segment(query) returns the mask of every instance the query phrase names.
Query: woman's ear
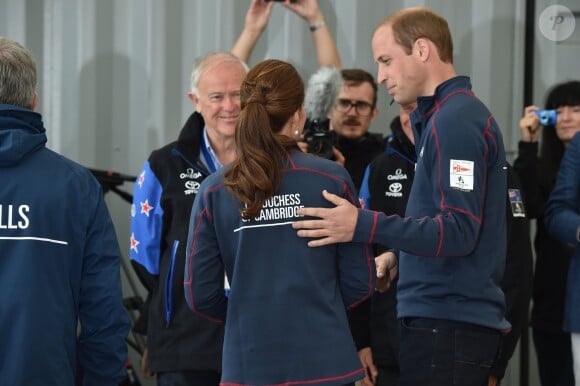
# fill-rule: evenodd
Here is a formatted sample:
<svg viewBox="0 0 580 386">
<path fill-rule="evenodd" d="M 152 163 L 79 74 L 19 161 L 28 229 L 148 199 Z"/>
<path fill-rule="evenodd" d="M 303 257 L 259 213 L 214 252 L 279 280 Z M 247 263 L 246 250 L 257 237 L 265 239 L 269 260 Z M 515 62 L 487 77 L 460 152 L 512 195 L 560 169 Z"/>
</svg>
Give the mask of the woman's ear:
<svg viewBox="0 0 580 386">
<path fill-rule="evenodd" d="M 297 127 L 301 128 L 304 127 L 306 120 L 306 113 L 303 105 L 294 114 L 293 118 L 295 123 Z"/>
</svg>

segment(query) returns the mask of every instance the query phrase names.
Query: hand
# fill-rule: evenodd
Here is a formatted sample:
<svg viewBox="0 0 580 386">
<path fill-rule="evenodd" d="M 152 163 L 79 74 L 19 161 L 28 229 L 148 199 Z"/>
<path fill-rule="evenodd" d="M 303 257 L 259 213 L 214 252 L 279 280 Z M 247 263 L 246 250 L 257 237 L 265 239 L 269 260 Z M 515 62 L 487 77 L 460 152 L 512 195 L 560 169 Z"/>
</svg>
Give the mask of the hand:
<svg viewBox="0 0 580 386">
<path fill-rule="evenodd" d="M 341 151 L 337 148 L 333 146 L 333 158 L 336 163 L 344 167 L 345 163 L 345 158 Z M 297 144 L 301 151 L 305 153 L 308 153 L 309 147 L 308 143 L 304 141 L 299 139 L 298 138 L 297 143 Z M 302 135 L 301 138 L 302 139 Z"/>
<path fill-rule="evenodd" d="M 148 350 L 149 349 L 145 348 L 140 361 L 140 369 L 145 378 L 150 379 L 154 378 L 155 377 L 155 373 L 151 372 L 151 371 L 148 366 Z"/>
<path fill-rule="evenodd" d="M 496 386 L 498 383 L 498 378 L 492 375 L 490 375 L 488 382 L 488 386 Z"/>
<path fill-rule="evenodd" d="M 307 142 L 301 141 L 297 141 L 297 144 L 300 149 L 303 153 L 308 153 L 309 147 Z"/>
<path fill-rule="evenodd" d="M 253 0 L 247 12 L 245 20 L 245 28 L 256 32 L 261 34 L 266 27 L 268 23 L 272 10 L 273 4 L 275 3 L 262 0 Z"/>
<path fill-rule="evenodd" d="M 342 166 L 346 165 L 345 164 L 345 158 L 341 151 L 337 148 L 333 146 L 333 157 L 335 162 Z"/>
<path fill-rule="evenodd" d="M 358 351 L 359 358 L 365 371 L 365 377 L 362 381 L 364 386 L 372 386 L 375 384 L 378 374 L 378 370 L 376 366 L 373 361 L 372 351 L 370 347 L 365 347 Z"/>
<path fill-rule="evenodd" d="M 285 7 L 289 9 L 301 17 L 310 25 L 311 25 L 324 19 L 324 17 L 318 5 L 317 0 L 296 0 L 292 3 L 290 0 L 286 0 L 281 4 Z"/>
<path fill-rule="evenodd" d="M 303 216 L 309 216 L 321 218 L 316 220 L 303 220 L 292 223 L 293 229 L 300 229 L 297 233 L 299 237 L 319 238 L 320 239 L 308 241 L 308 246 L 313 247 L 321 246 L 341 242 L 347 242 L 352 240 L 358 217 L 358 208 L 345 199 L 324 190 L 323 193 L 324 198 L 335 205 L 335 208 L 301 208 L 298 213 Z"/>
<path fill-rule="evenodd" d="M 386 292 L 390 287 L 392 280 L 394 280 L 398 274 L 398 264 L 397 257 L 393 251 L 389 251 L 383 253 L 375 258 L 377 280 L 375 290 L 382 293 Z"/>
<path fill-rule="evenodd" d="M 252 1 L 246 15 L 244 28 L 236 41 L 232 47 L 231 53 L 238 57 L 242 60 L 247 62 L 252 51 L 268 22 L 272 11 L 273 3 L 263 0 L 252 0 Z"/>
<path fill-rule="evenodd" d="M 531 105 L 524 108 L 524 114 L 519 123 L 521 135 L 521 140 L 524 142 L 537 142 L 539 138 L 541 131 L 541 127 L 540 123 L 539 118 L 535 112 L 540 109 L 537 106 Z"/>
</svg>

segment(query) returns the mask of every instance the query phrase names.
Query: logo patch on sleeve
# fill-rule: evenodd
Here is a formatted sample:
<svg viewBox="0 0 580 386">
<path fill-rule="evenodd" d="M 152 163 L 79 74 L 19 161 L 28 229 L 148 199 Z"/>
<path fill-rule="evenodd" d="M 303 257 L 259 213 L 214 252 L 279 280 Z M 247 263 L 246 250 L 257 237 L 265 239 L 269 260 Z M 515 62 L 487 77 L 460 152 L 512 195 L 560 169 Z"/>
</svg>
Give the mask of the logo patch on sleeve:
<svg viewBox="0 0 580 386">
<path fill-rule="evenodd" d="M 450 187 L 453 188 L 465 191 L 473 191 L 474 187 L 474 162 L 465 160 L 458 160 L 450 159 Z"/>
</svg>

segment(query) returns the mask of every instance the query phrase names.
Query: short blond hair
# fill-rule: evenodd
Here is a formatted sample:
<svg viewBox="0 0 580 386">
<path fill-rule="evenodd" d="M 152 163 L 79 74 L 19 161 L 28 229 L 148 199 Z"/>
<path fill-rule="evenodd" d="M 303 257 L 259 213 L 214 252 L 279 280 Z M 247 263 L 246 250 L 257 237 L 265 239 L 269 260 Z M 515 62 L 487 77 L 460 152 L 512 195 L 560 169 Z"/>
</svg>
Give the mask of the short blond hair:
<svg viewBox="0 0 580 386">
<path fill-rule="evenodd" d="M 224 62 L 230 62 L 239 63 L 240 67 L 247 73 L 249 69 L 246 63 L 238 57 L 229 52 L 223 51 L 216 52 L 213 52 L 206 55 L 197 60 L 192 71 L 190 89 L 193 95 L 198 95 L 198 88 L 199 82 L 203 74 L 214 64 Z"/>
</svg>

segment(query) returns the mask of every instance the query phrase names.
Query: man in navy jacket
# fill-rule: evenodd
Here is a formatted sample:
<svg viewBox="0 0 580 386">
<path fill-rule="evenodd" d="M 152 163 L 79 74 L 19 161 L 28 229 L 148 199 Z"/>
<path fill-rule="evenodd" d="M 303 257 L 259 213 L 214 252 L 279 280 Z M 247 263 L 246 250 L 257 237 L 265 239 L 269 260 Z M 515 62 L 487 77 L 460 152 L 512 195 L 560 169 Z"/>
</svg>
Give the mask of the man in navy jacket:
<svg viewBox="0 0 580 386">
<path fill-rule="evenodd" d="M 491 113 L 474 95 L 468 77 L 457 76 L 452 61 L 452 40 L 446 20 L 426 8 L 407 8 L 399 11 L 385 19 L 375 31 L 372 41 L 373 54 L 378 65 L 378 82 L 383 83 L 396 102 L 403 105 L 417 101 L 418 107 L 411 115 L 417 154 L 415 177 L 404 218 L 370 211 L 361 211 L 338 197 L 325 193 L 325 197 L 338 206 L 332 209 L 306 208 L 299 213 L 323 219 L 302 221 L 294 224 L 299 236 L 321 238 L 309 242 L 310 247 L 353 240 L 381 243 L 400 250 L 397 296 L 401 333 L 400 353 L 399 357 L 401 370 L 400 386 L 415 385 L 486 384 L 500 344 L 500 332 L 509 330 L 510 325 L 505 318 L 505 298 L 499 286 L 505 265 L 506 245 L 505 195 L 506 189 L 506 163 L 501 132 Z"/>
<path fill-rule="evenodd" d="M 41 115 L 33 111 L 37 105 L 36 82 L 36 64 L 30 52 L 14 41 L 0 36 L 0 307 L 0 385 L 15 385 L 74 386 L 77 368 L 82 368 L 84 386 L 117 386 L 126 376 L 124 364 L 127 358 L 126 338 L 129 328 L 129 320 L 122 303 L 120 275 L 120 252 L 113 225 L 104 201 L 100 185 L 89 170 L 46 148 L 47 138 Z M 81 331 L 77 337 L 77 323 Z"/>
</svg>

